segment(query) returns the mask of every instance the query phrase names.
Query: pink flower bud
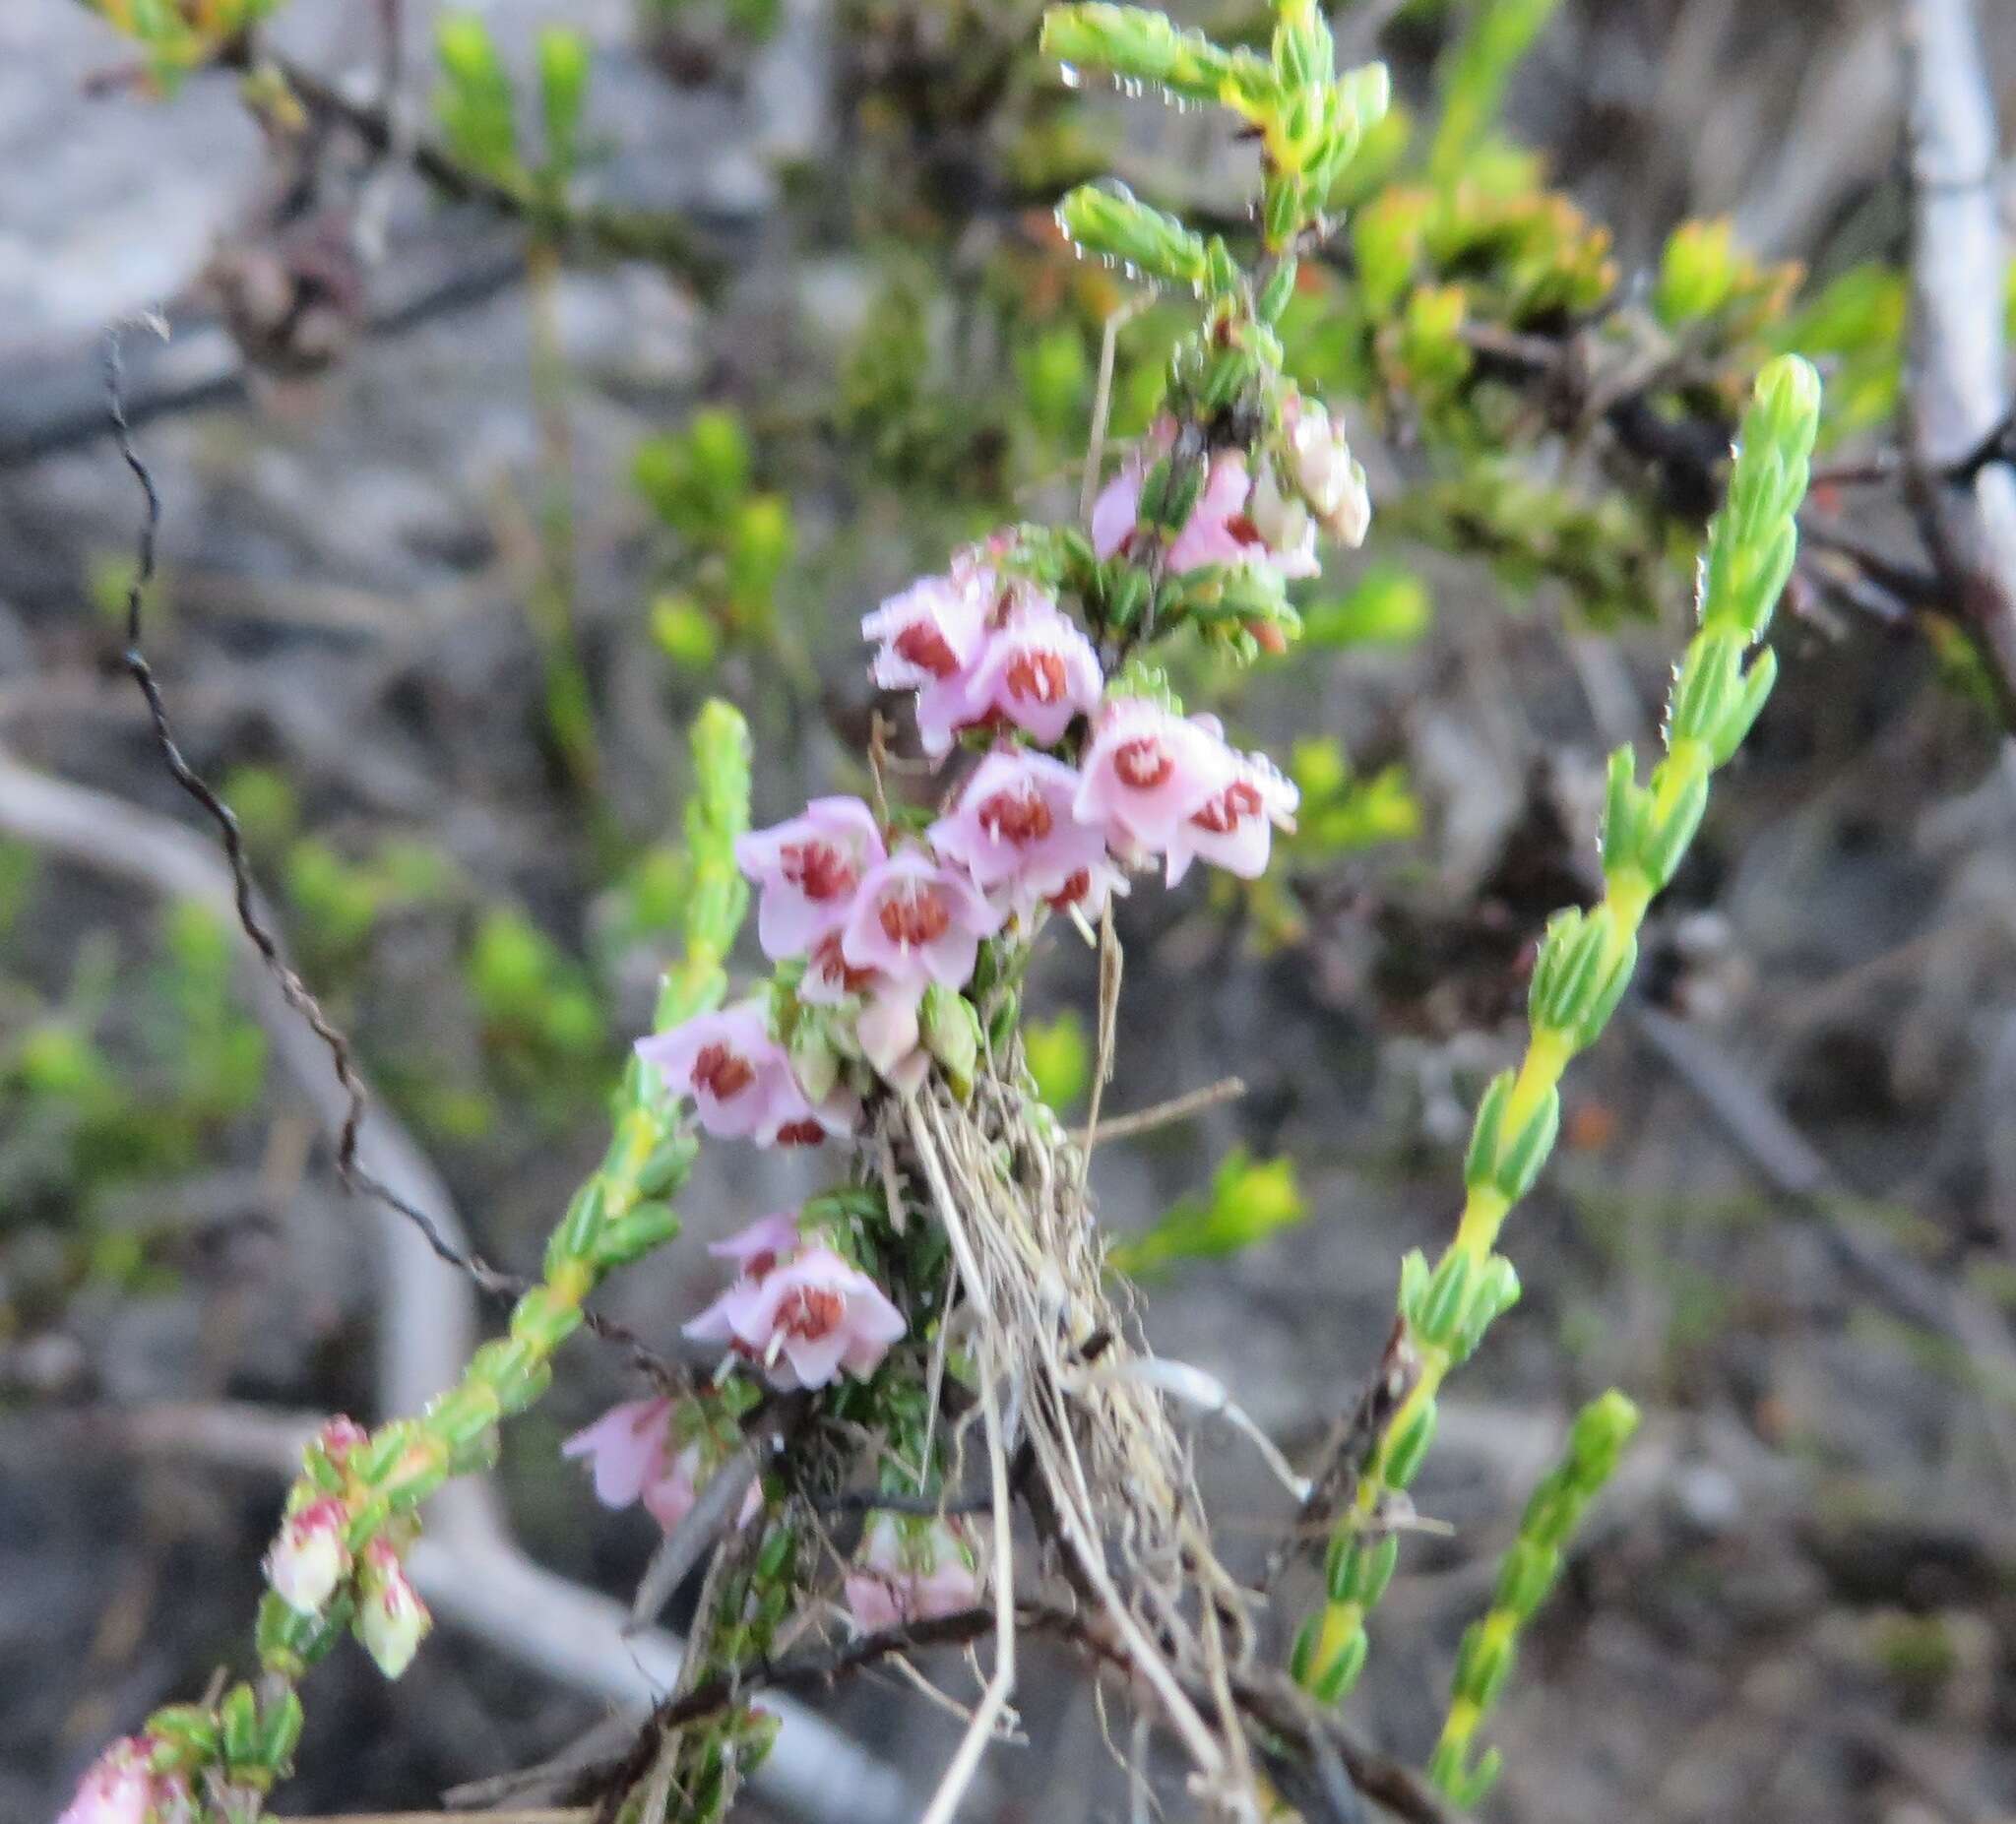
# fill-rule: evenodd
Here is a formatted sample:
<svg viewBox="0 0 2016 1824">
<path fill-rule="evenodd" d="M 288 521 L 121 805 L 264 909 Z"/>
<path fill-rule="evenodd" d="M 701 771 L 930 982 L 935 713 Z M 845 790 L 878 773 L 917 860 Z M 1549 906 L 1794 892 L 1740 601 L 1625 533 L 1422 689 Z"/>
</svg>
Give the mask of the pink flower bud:
<svg viewBox="0 0 2016 1824">
<path fill-rule="evenodd" d="M 315 1435 L 314 1447 L 334 1469 L 343 1470 L 352 1452 L 368 1441 L 368 1432 L 347 1415 L 338 1415 L 329 1418 Z"/>
<path fill-rule="evenodd" d="M 1353 459 L 1341 420 L 1335 418 L 1319 404 L 1298 398 L 1290 401 L 1282 412 L 1292 478 L 1326 533 L 1351 548 L 1362 543 L 1369 526 L 1371 509 L 1364 470 Z"/>
<path fill-rule="evenodd" d="M 432 1626 L 431 1616 L 409 1578 L 401 1558 L 387 1540 L 374 1538 L 364 1548 L 359 1578 L 360 1598 L 353 1622 L 355 1633 L 385 1677 L 397 1680 L 411 1662 L 423 1637 Z"/>
<path fill-rule="evenodd" d="M 156 1776 L 149 1767 L 149 1743 L 142 1737 L 126 1737 L 109 1745 L 87 1771 L 57 1824 L 156 1824 L 157 1815 L 179 1805 L 175 1817 L 186 1816 L 191 1806 L 186 1787 L 177 1777 Z"/>
<path fill-rule="evenodd" d="M 350 1569 L 351 1555 L 345 1537 L 349 1519 L 343 1502 L 331 1495 L 309 1502 L 284 1519 L 280 1535 L 265 1561 L 266 1578 L 275 1592 L 299 1614 L 320 1615 Z"/>
</svg>

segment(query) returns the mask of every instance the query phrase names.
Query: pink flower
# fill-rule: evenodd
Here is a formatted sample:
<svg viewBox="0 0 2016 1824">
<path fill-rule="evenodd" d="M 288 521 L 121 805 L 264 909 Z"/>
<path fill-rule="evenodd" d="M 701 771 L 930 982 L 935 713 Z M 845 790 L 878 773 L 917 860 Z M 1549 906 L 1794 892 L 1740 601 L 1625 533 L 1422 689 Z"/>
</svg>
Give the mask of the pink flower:
<svg viewBox="0 0 2016 1824">
<path fill-rule="evenodd" d="M 862 637 L 881 644 L 873 664 L 874 681 L 884 689 L 922 688 L 960 675 L 969 668 L 980 645 L 993 597 L 992 572 L 976 566 L 947 576 L 923 577 L 862 619 Z"/>
<path fill-rule="evenodd" d="M 1300 792 L 1263 754 L 1236 755 L 1237 776 L 1177 827 L 1166 846 L 1166 882 L 1171 887 L 1181 880 L 1193 858 L 1200 857 L 1245 879 L 1257 878 L 1267 867 L 1272 827 L 1292 830 Z M 1216 737 L 1214 720 L 1199 719 Z"/>
<path fill-rule="evenodd" d="M 156 1774 L 150 1767 L 151 1744 L 146 1737 L 125 1737 L 109 1745 L 89 1768 L 57 1824 L 178 1824 L 195 1818 L 195 1807 L 184 1779 L 177 1774 Z"/>
<path fill-rule="evenodd" d="M 916 1522 L 886 1514 L 879 1514 L 868 1524 L 854 1567 L 845 1579 L 845 1595 L 850 1613 L 863 1632 L 875 1632 L 907 1623 L 954 1614 L 979 1605 L 982 1600 L 979 1572 L 974 1551 L 956 1523 L 939 1520 Z"/>
<path fill-rule="evenodd" d="M 1306 513 L 1297 518 L 1283 499 L 1271 472 L 1264 472 L 1257 486 L 1251 483 L 1243 455 L 1233 449 L 1214 453 L 1198 497 L 1182 528 L 1170 542 L 1166 556 L 1166 573 L 1177 576 L 1207 565 L 1233 567 L 1266 563 L 1289 579 L 1318 574 L 1313 532 Z M 1094 508 L 1093 531 L 1094 546 L 1102 560 L 1131 547 L 1136 535 L 1145 471 L 1159 449 L 1167 448 L 1167 433 L 1160 433 L 1147 451 L 1136 454 L 1102 491 Z"/>
<path fill-rule="evenodd" d="M 1187 721 L 1145 698 L 1111 700 L 1102 710 L 1083 765 L 1083 777 L 1073 807 L 1079 820 L 1107 828 L 1115 842 L 1155 853 L 1167 849 L 1184 823 L 1237 779 L 1237 759 L 1222 739 L 1196 721 Z"/>
<path fill-rule="evenodd" d="M 356 1635 L 385 1677 L 397 1680 L 410 1664 L 422 1639 L 432 1626 L 431 1615 L 412 1585 L 396 1550 L 386 1539 L 376 1537 L 364 1548 L 359 1578 L 360 1598 L 353 1624 Z"/>
<path fill-rule="evenodd" d="M 332 1495 L 310 1501 L 286 1517 L 264 1565 L 269 1584 L 294 1611 L 308 1615 L 320 1615 L 350 1569 L 351 1556 L 346 1536 L 349 1518 L 344 1503 Z"/>
<path fill-rule="evenodd" d="M 886 857 L 886 849 L 871 810 L 857 797 L 832 796 L 813 799 L 803 814 L 772 828 L 740 837 L 735 844 L 736 864 L 761 889 L 757 934 L 766 955 L 776 960 L 802 955 L 821 937 L 843 925 L 855 888 L 866 870 Z"/>
<path fill-rule="evenodd" d="M 1059 913 L 1074 912 L 1089 921 L 1101 918 L 1111 897 L 1128 895 L 1129 883 L 1126 872 L 1102 853 L 1100 859 L 1064 879 L 1054 890 L 1044 896 L 1043 903 Z"/>
<path fill-rule="evenodd" d="M 1003 625 L 990 635 L 969 674 L 920 693 L 917 712 L 920 737 L 927 753 L 936 757 L 948 752 L 959 729 L 990 723 L 1017 727 L 1045 747 L 1060 740 L 1076 715 L 1089 713 L 1098 705 L 1104 678 L 1089 638 L 1047 599 L 1040 598 L 1018 606 Z"/>
<path fill-rule="evenodd" d="M 999 749 L 985 758 L 966 786 L 953 812 L 930 826 L 929 839 L 940 856 L 962 864 L 984 892 L 1007 889 L 1010 902 L 1024 909 L 1062 893 L 1081 874 L 1090 887 L 1092 871 L 1107 859 L 1102 832 L 1076 820 L 1072 808 L 1081 781 L 1076 769 L 1045 755 L 1022 749 Z"/>
<path fill-rule="evenodd" d="M 827 1385 L 843 1370 L 861 1378 L 875 1371 L 891 1344 L 907 1334 L 907 1321 L 875 1283 L 824 1243 L 815 1243 L 792 1255 L 759 1279 L 743 1279 L 684 1329 L 698 1341 L 721 1341 L 763 1365 L 773 1385 L 784 1390 Z"/>
<path fill-rule="evenodd" d="M 837 1082 L 822 1101 L 813 1102 L 788 1069 L 783 1082 L 776 1090 L 764 1118 L 751 1136 L 759 1146 L 809 1148 L 823 1145 L 827 1139 L 850 1135 L 858 1123 L 861 1110 L 860 1099 L 849 1088 Z"/>
<path fill-rule="evenodd" d="M 842 937 L 842 954 L 849 968 L 878 971 L 894 988 L 920 988 L 932 979 L 951 987 L 961 987 L 973 975 L 979 939 L 999 929 L 1004 915 L 990 907 L 969 881 L 914 847 L 894 852 L 864 878 Z"/>
<path fill-rule="evenodd" d="M 691 1510 L 701 1489 L 719 1467 L 719 1450 L 710 1449 L 704 1415 L 690 1404 L 684 1409 L 668 1398 L 622 1403 L 561 1446 L 564 1457 L 589 1456 L 597 1498 L 611 1508 L 627 1507 L 639 1499 L 667 1535 L 675 1531 Z M 735 1523 L 744 1526 L 762 1507 L 761 1485 L 752 1483 Z M 769 1218 L 710 1251 L 718 1253 L 770 1225 L 787 1224 L 795 1238 L 795 1226 L 789 1218 Z M 690 1441 L 674 1449 L 676 1431 L 692 1429 Z"/>
<path fill-rule="evenodd" d="M 885 982 L 877 969 L 853 967 L 846 957 L 842 933 L 830 933 L 812 947 L 797 991 L 799 1000 L 810 1006 L 834 1006 L 874 991 Z"/>
<path fill-rule="evenodd" d="M 664 1474 L 669 1423 L 673 1404 L 667 1397 L 617 1404 L 597 1422 L 570 1436 L 560 1449 L 564 1458 L 588 1457 L 597 1498 L 606 1507 L 623 1508 L 637 1501 L 648 1486 Z"/>
<path fill-rule="evenodd" d="M 761 1279 L 797 1249 L 802 1238 L 795 1212 L 785 1212 L 759 1218 L 724 1240 L 709 1244 L 708 1251 L 713 1257 L 733 1262 L 745 1277 Z"/>
<path fill-rule="evenodd" d="M 803 1100 L 791 1079 L 786 1054 L 770 1036 L 762 1003 L 753 999 L 718 1011 L 697 1016 L 668 1032 L 638 1040 L 637 1055 L 660 1070 L 671 1095 L 692 1097 L 700 1122 L 710 1133 L 726 1138 L 750 1137 L 769 1126 L 774 1129 L 780 1105 L 791 1109 L 788 1119 L 797 1114 L 790 1099 Z"/>
</svg>

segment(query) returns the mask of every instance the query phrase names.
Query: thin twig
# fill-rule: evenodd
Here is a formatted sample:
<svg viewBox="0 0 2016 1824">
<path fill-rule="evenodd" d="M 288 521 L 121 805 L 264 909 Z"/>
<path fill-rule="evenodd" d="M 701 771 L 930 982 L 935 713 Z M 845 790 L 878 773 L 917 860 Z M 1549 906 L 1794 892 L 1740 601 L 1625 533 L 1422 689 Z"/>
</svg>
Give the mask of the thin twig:
<svg viewBox="0 0 2016 1824">
<path fill-rule="evenodd" d="M 1197 1114 L 1245 1095 L 1247 1086 L 1240 1077 L 1228 1076 L 1212 1084 L 1134 1112 L 1102 1121 L 1097 1130 L 1098 1140 L 1107 1142 L 1134 1137 L 1194 1118 Z M 1094 1134 L 1089 1126 L 1068 1130 L 1074 1146 L 1088 1147 Z"/>
</svg>

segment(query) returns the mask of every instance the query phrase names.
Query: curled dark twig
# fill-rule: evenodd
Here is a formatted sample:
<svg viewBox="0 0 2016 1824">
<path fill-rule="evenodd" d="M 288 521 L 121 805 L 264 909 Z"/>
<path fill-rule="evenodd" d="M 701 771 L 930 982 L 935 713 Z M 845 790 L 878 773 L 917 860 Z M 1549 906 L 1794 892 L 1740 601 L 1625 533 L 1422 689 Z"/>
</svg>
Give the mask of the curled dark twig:
<svg viewBox="0 0 2016 1824">
<path fill-rule="evenodd" d="M 142 491 L 145 504 L 125 604 L 123 665 L 145 698 L 157 746 L 173 780 L 214 825 L 229 870 L 238 923 L 290 1010 L 301 1018 L 326 1049 L 346 1101 L 336 1147 L 336 1169 L 346 1189 L 378 1200 L 415 1226 L 437 1257 L 468 1276 L 487 1294 L 515 1298 L 530 1289 L 531 1282 L 493 1267 L 476 1254 L 457 1247 L 434 1218 L 369 1170 L 358 1159 L 358 1144 L 370 1099 L 354 1063 L 350 1042 L 284 954 L 262 912 L 241 828 L 234 812 L 187 759 L 175 735 L 165 699 L 143 645 L 144 604 L 157 573 L 162 500 L 151 471 L 138 450 L 126 409 L 121 331 L 115 326 L 104 337 L 103 359 L 107 416 L 118 453 Z M 627 1348 L 637 1365 L 659 1378 L 665 1366 L 632 1330 L 591 1310 L 584 1320 L 595 1334 Z"/>
</svg>

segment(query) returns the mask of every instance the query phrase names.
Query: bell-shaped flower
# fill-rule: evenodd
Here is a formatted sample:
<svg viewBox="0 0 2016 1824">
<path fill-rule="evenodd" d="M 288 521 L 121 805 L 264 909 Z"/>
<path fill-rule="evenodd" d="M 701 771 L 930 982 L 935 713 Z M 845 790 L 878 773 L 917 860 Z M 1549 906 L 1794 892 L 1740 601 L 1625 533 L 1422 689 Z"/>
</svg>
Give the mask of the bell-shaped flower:
<svg viewBox="0 0 2016 1824">
<path fill-rule="evenodd" d="M 1095 724 L 1093 740 L 1084 757 L 1074 810 L 1079 820 L 1106 830 L 1111 846 L 1158 853 L 1166 849 L 1180 827 L 1237 778 L 1237 757 L 1209 727 L 1143 698 L 1121 698 L 1106 703 Z"/>
<path fill-rule="evenodd" d="M 741 1275 L 760 1280 L 798 1248 L 802 1238 L 796 1212 L 784 1212 L 761 1217 L 721 1241 L 708 1244 L 709 1255 L 734 1263 Z"/>
<path fill-rule="evenodd" d="M 1286 579 L 1293 580 L 1317 576 L 1321 568 L 1316 549 L 1316 524 L 1303 500 L 1285 494 L 1271 466 L 1263 469 L 1249 495 L 1244 516 L 1267 552 L 1267 561 Z"/>
<path fill-rule="evenodd" d="M 598 1499 L 614 1509 L 640 1501 L 667 1534 L 677 1530 L 720 1464 L 721 1452 L 708 1437 L 704 1415 L 695 1405 L 660 1398 L 623 1403 L 564 1443 L 562 1455 L 589 1458 Z M 743 1526 L 762 1508 L 761 1486 L 752 1482 L 735 1522 Z M 732 1240 L 738 1241 L 768 1225 L 787 1224 L 795 1238 L 795 1225 L 788 1217 L 765 1219 Z M 719 1253 L 730 1243 L 722 1243 L 710 1250 Z M 692 1434 L 681 1444 L 680 1432 Z"/>
<path fill-rule="evenodd" d="M 980 1605 L 983 1601 L 980 1566 L 964 1529 L 955 1522 L 935 1519 L 919 1521 L 880 1512 L 869 1523 L 844 1586 L 847 1604 L 858 1628 L 867 1633 L 958 1613 Z"/>
<path fill-rule="evenodd" d="M 772 1384 L 782 1390 L 826 1386 L 843 1371 L 862 1377 L 874 1372 L 891 1345 L 907 1333 L 907 1321 L 874 1281 L 822 1242 L 798 1250 L 759 1280 L 744 1280 L 685 1328 L 687 1335 L 701 1341 L 724 1341 L 739 1353 L 761 1363 Z"/>
<path fill-rule="evenodd" d="M 1130 883 L 1124 870 L 1103 853 L 1100 858 L 1062 880 L 1054 889 L 1043 896 L 1043 904 L 1056 912 L 1074 914 L 1090 922 L 1102 916 L 1112 897 L 1128 895 Z"/>
<path fill-rule="evenodd" d="M 359 1599 L 352 1625 L 356 1635 L 385 1677 L 396 1680 L 407 1669 L 433 1621 L 411 1582 L 396 1549 L 382 1536 L 366 1543 L 359 1568 Z"/>
<path fill-rule="evenodd" d="M 859 1098 L 851 1089 L 838 1081 L 818 1102 L 811 1100 L 788 1068 L 784 1081 L 774 1094 L 768 1112 L 751 1136 L 759 1146 L 809 1148 L 823 1145 L 827 1140 L 847 1137 L 856 1129 L 862 1111 Z"/>
<path fill-rule="evenodd" d="M 748 1138 L 775 1126 L 783 1107 L 786 1119 L 799 1118 L 795 1104 L 803 1100 L 791 1079 L 786 1053 L 770 1036 L 762 1002 L 752 999 L 690 1019 L 668 1032 L 638 1040 L 637 1055 L 661 1071 L 670 1095 L 692 1098 L 699 1120 L 709 1133 L 725 1138 Z"/>
<path fill-rule="evenodd" d="M 1351 548 L 1361 544 L 1369 528 L 1371 507 L 1364 470 L 1352 456 L 1341 417 L 1333 417 L 1321 404 L 1295 397 L 1284 408 L 1283 420 L 1292 476 L 1320 524 L 1331 536 Z"/>
<path fill-rule="evenodd" d="M 875 683 L 885 689 L 921 688 L 959 676 L 970 667 L 981 643 L 992 600 L 991 573 L 977 568 L 922 578 L 864 617 L 860 627 L 864 638 L 879 645 L 872 666 Z"/>
<path fill-rule="evenodd" d="M 937 758 L 947 752 L 961 729 L 984 725 L 1019 728 L 1043 747 L 1058 743 L 1077 715 L 1090 713 L 1098 703 L 1104 681 L 1096 651 L 1085 633 L 1045 598 L 1019 605 L 989 637 L 969 674 L 920 693 L 917 712 L 920 737 L 927 753 Z"/>
<path fill-rule="evenodd" d="M 742 836 L 735 843 L 736 865 L 759 887 L 758 937 L 766 955 L 777 961 L 804 954 L 822 937 L 844 925 L 854 891 L 865 871 L 885 858 L 886 850 L 872 811 L 858 797 L 831 796 L 813 799 L 802 814 L 771 828 Z"/>
<path fill-rule="evenodd" d="M 265 1561 L 266 1581 L 297 1614 L 320 1615 L 352 1566 L 346 1536 L 349 1516 L 343 1502 L 332 1495 L 309 1501 L 287 1516 Z"/>
<path fill-rule="evenodd" d="M 1200 857 L 1245 879 L 1257 878 L 1267 867 L 1273 827 L 1292 830 L 1299 798 L 1299 789 L 1261 753 L 1236 755 L 1237 772 L 1233 780 L 1182 822 L 1171 835 L 1166 848 L 1166 882 L 1171 887 L 1181 880 L 1193 859 Z M 1217 726 L 1212 719 L 1200 719 L 1215 734 Z"/>
<path fill-rule="evenodd" d="M 898 849 L 864 878 L 842 937 L 843 960 L 852 969 L 877 971 L 895 989 L 917 989 L 933 979 L 949 987 L 962 987 L 973 974 L 979 940 L 996 932 L 1004 920 L 965 876 L 914 847 Z"/>
<path fill-rule="evenodd" d="M 940 857 L 962 864 L 983 891 L 1023 911 L 1064 892 L 1078 875 L 1087 877 L 1107 858 L 1103 836 L 1097 828 L 1078 822 L 1072 809 L 1081 781 L 1076 769 L 1045 754 L 1008 747 L 989 754 L 967 783 L 953 811 L 930 826 L 929 839 Z"/>
<path fill-rule="evenodd" d="M 1242 452 L 1222 449 L 1212 456 L 1197 498 L 1181 529 L 1170 540 L 1164 560 L 1166 572 L 1175 577 L 1208 565 L 1230 567 L 1269 563 L 1289 579 L 1317 574 L 1312 529 L 1280 510 L 1282 497 L 1270 474 L 1263 473 L 1259 486 L 1252 483 Z M 1141 498 L 1148 464 L 1168 445 L 1164 431 L 1125 465 L 1096 500 L 1092 528 L 1095 549 L 1102 559 L 1135 548 Z"/>
</svg>

